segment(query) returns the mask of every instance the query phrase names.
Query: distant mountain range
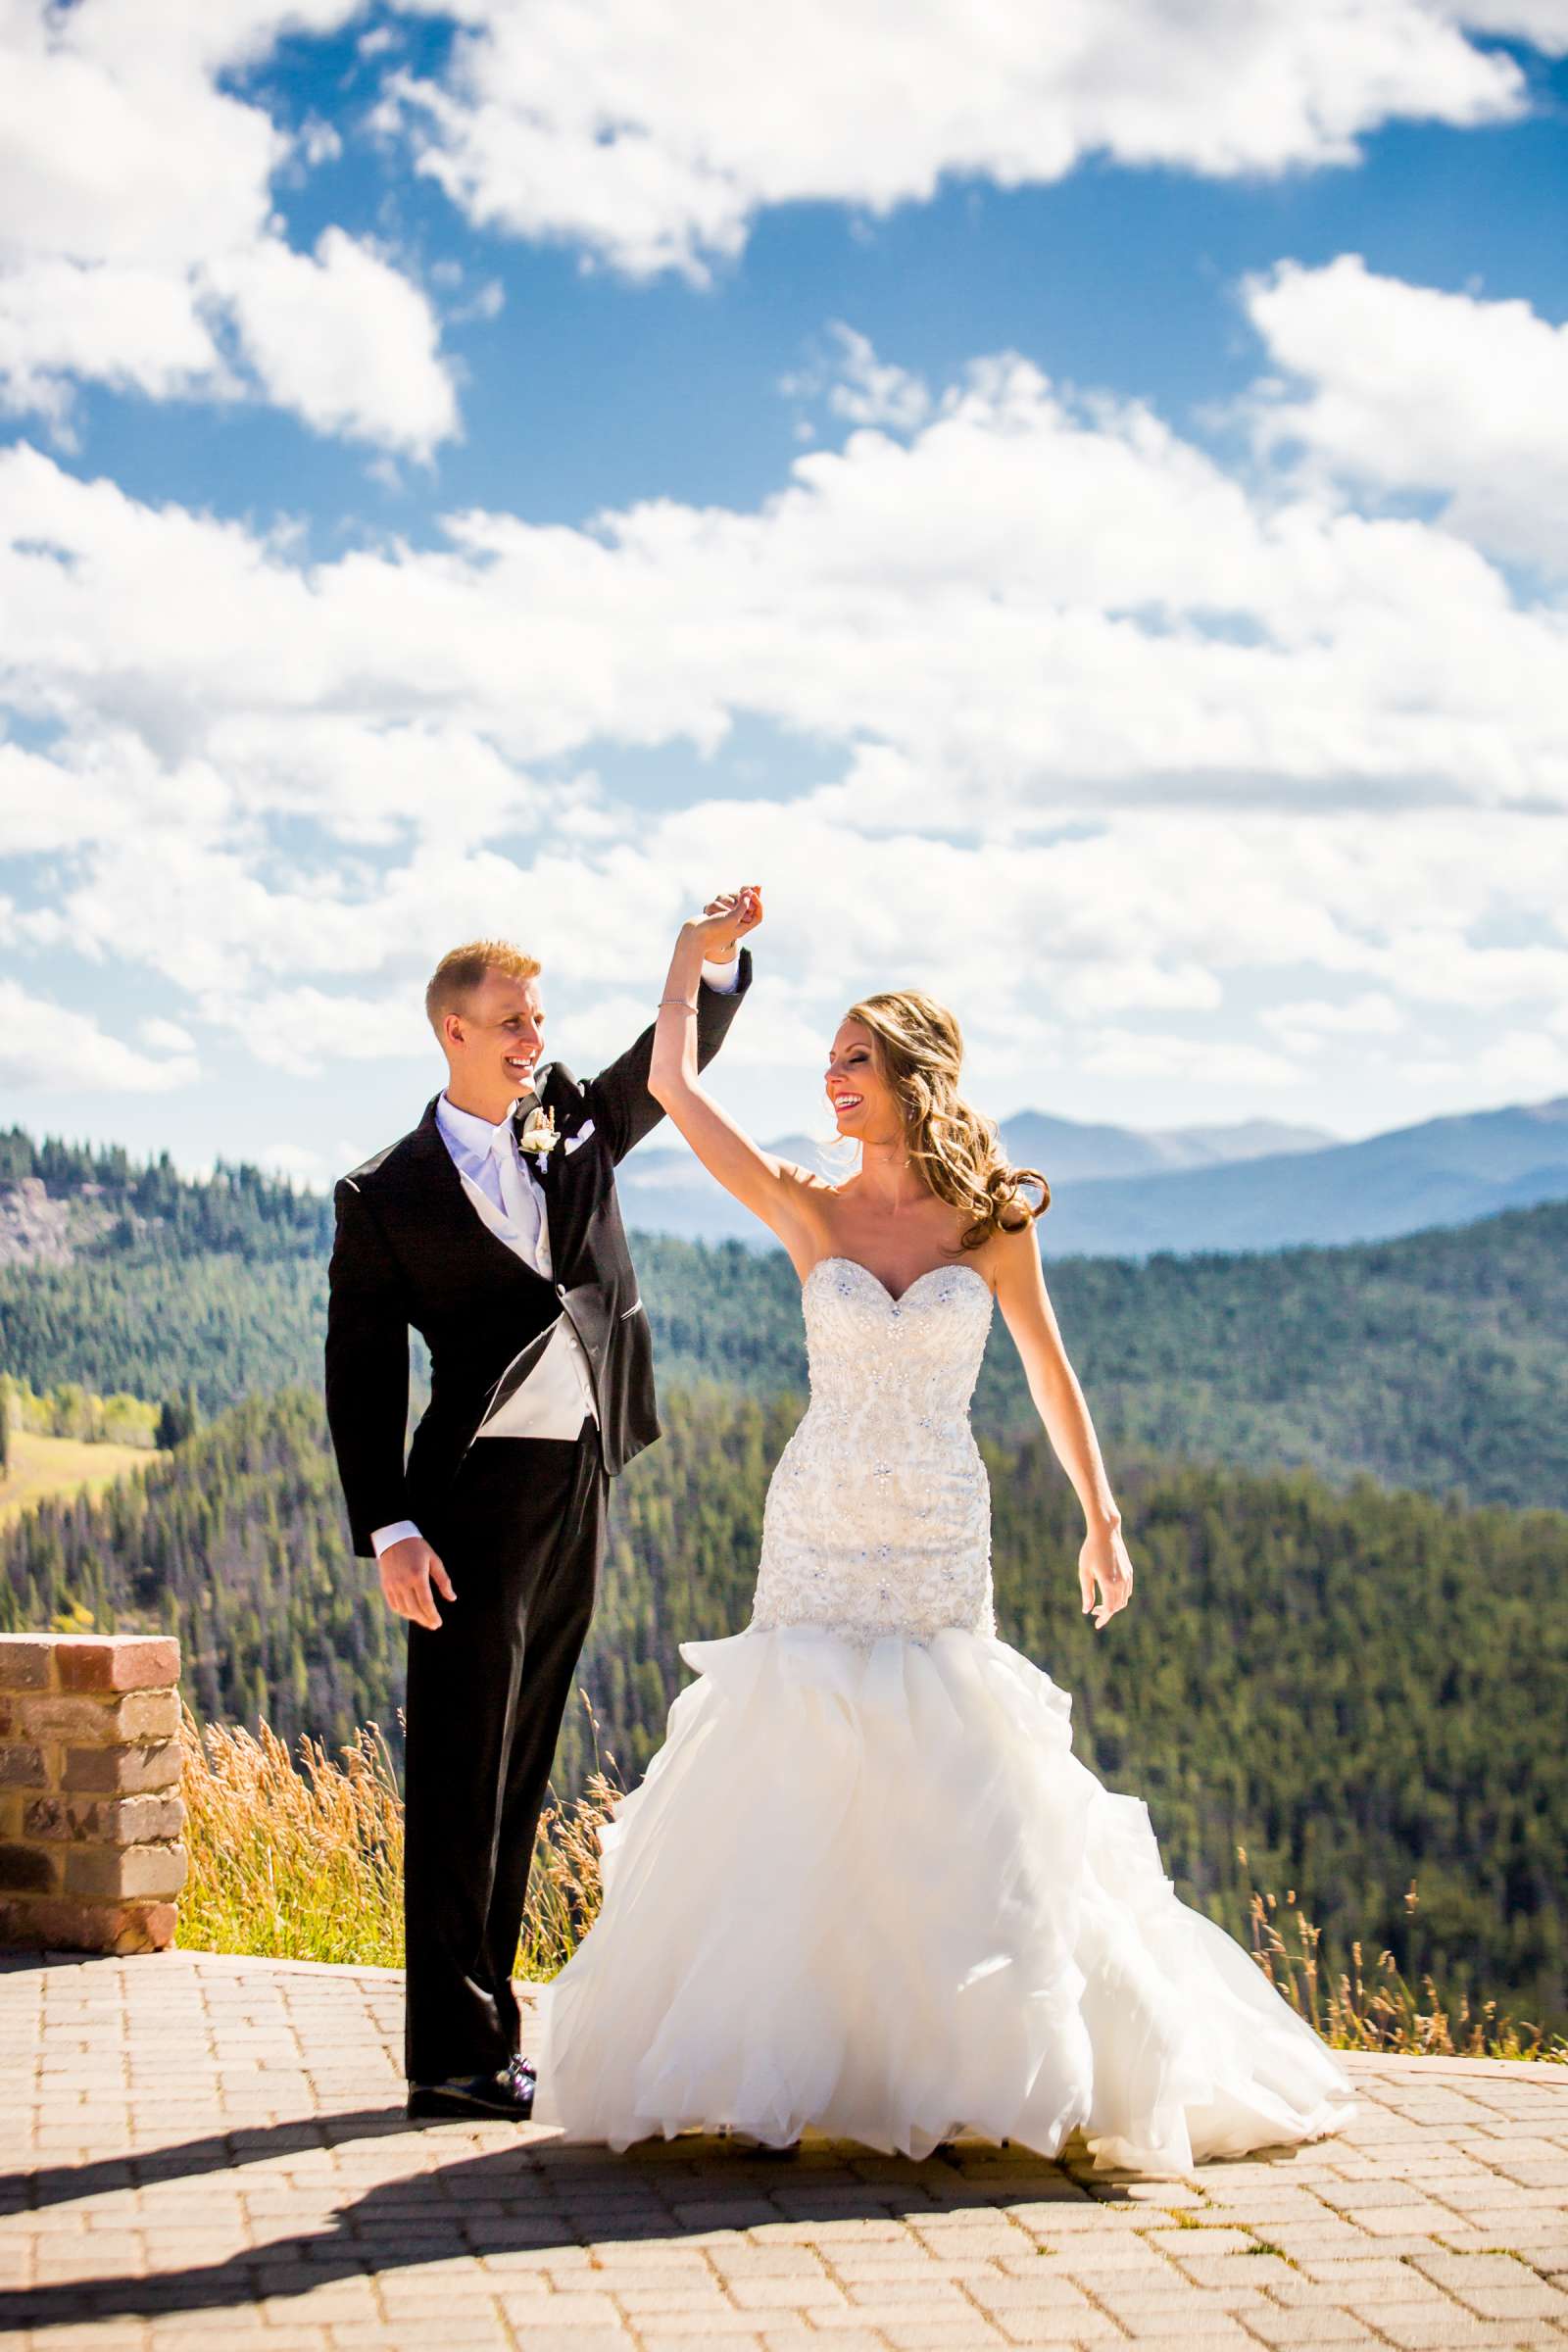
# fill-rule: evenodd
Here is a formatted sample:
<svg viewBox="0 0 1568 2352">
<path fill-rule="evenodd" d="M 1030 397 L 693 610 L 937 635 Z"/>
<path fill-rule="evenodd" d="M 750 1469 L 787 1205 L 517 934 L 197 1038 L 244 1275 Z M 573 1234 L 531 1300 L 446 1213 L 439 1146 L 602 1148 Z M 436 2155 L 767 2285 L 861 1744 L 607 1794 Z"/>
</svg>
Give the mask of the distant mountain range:
<svg viewBox="0 0 1568 2352">
<path fill-rule="evenodd" d="M 1041 1167 L 1051 1178 L 1054 1195 L 1064 1183 L 1159 1174 L 1318 1150 L 1337 1140 L 1322 1129 L 1258 1119 L 1229 1125 L 1140 1131 L 1104 1123 L 1085 1123 L 1025 1109 L 1004 1122 L 1004 1139 L 1015 1162 Z M 662 1126 L 643 1149 L 622 1166 L 617 1177 L 623 1202 L 632 1204 L 632 1222 L 648 1230 L 696 1239 L 757 1239 L 757 1225 L 706 1176 L 681 1139 Z M 783 1156 L 834 1178 L 836 1155 L 847 1170 L 854 1162 L 848 1150 L 837 1152 L 829 1129 L 820 1138 L 795 1133 L 772 1139 L 767 1148 Z"/>
<path fill-rule="evenodd" d="M 1444 1117 L 1353 1142 L 1134 1179 L 1116 1176 L 1063 1185 L 1046 1221 L 1048 1251 L 1145 1256 L 1152 1251 L 1233 1250 L 1379 1241 L 1442 1225 L 1460 1225 L 1500 1210 L 1568 1198 L 1568 1096 L 1544 1103 Z"/>
<path fill-rule="evenodd" d="M 1004 1121 L 1004 1135 L 1014 1160 L 1041 1166 L 1054 1185 L 1200 1169 L 1332 1148 L 1340 1142 L 1328 1130 L 1257 1118 L 1233 1124 L 1140 1131 L 1105 1123 L 1084 1123 L 1026 1109 Z"/>
<path fill-rule="evenodd" d="M 1003 1123 L 1006 1147 L 1015 1161 L 1040 1168 L 1051 1182 L 1054 1200 L 1040 1231 L 1047 1255 L 1144 1256 L 1155 1251 L 1193 1252 L 1376 1241 L 1568 1197 L 1568 1096 L 1541 1103 L 1441 1117 L 1349 1143 L 1327 1140 L 1321 1130 L 1266 1121 L 1144 1132 L 1023 1110 Z M 683 1145 L 633 1153 L 618 1173 L 625 1221 L 637 1229 L 705 1241 L 733 1239 L 770 1248 L 772 1238 L 710 1179 Z M 830 1168 L 820 1144 L 795 1134 L 777 1139 L 769 1148 L 808 1166 Z"/>
</svg>

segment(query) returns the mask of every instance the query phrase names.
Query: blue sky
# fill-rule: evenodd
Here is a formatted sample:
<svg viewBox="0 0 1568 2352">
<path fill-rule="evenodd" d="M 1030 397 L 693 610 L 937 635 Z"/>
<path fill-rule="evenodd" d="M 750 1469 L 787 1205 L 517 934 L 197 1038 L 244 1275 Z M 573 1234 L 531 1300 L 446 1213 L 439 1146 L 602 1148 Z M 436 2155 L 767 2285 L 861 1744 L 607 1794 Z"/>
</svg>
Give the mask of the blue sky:
<svg viewBox="0 0 1568 2352">
<path fill-rule="evenodd" d="M 724 1100 L 764 1134 L 813 1123 L 823 1042 L 855 993 L 911 981 L 942 993 L 963 1017 L 977 1101 L 1148 1127 L 1270 1116 L 1346 1134 L 1568 1091 L 1568 708 L 1564 590 L 1568 514 L 1568 0 L 1220 0 L 1181 13 L 1135 0 L 1069 34 L 1021 4 L 967 27 L 956 12 L 858 0 L 790 16 L 691 1 L 667 21 L 623 0 L 394 9 L 215 0 L 145 36 L 127 0 L 5 12 L 0 250 L 0 1074 L 8 1113 L 36 1130 L 270 1162 L 317 1183 L 408 1125 L 440 1076 L 417 1007 L 427 968 L 457 937 L 503 930 L 544 954 L 555 1050 L 588 1069 L 646 1017 L 680 915 L 719 884 L 760 878 L 769 896 L 754 999 L 721 1065 Z"/>
</svg>

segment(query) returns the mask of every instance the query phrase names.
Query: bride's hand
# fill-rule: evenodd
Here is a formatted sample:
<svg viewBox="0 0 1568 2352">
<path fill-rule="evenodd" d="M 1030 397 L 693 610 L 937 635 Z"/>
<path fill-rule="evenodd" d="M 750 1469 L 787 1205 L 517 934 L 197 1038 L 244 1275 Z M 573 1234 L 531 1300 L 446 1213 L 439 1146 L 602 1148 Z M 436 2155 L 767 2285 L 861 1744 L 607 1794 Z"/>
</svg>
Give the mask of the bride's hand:
<svg viewBox="0 0 1568 2352">
<path fill-rule="evenodd" d="M 705 958 L 721 962 L 730 960 L 741 938 L 758 927 L 762 918 L 761 886 L 749 885 L 735 891 L 721 892 L 708 903 L 702 918 L 695 918 L 684 926 L 686 933 L 701 938 Z"/>
<path fill-rule="evenodd" d="M 1093 1528 L 1086 1536 L 1079 1554 L 1079 1577 L 1084 1612 L 1093 1611 L 1096 1628 L 1101 1631 L 1112 1615 L 1125 1606 L 1132 1593 L 1134 1576 L 1120 1525 L 1109 1528 Z M 1095 1601 L 1095 1589 L 1098 1584 L 1101 1598 Z"/>
</svg>

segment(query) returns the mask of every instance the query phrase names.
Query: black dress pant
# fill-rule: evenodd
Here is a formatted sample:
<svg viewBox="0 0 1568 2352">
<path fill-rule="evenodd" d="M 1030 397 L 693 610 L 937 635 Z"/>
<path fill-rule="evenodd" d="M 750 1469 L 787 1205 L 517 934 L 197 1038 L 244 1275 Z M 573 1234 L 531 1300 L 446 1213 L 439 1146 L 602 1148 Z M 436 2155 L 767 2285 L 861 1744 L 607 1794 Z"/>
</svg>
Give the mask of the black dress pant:
<svg viewBox="0 0 1568 2352">
<path fill-rule="evenodd" d="M 562 1719 L 593 1610 L 604 1542 L 608 1481 L 592 1420 L 576 1440 L 485 1438 L 473 1444 L 450 1486 L 435 1499 L 416 1498 L 417 1522 L 456 1588 L 455 1602 L 435 1594 L 440 1629 L 409 1624 L 405 1769 L 406 2071 L 411 2081 L 426 2082 L 502 2068 L 517 2050 L 520 2019 L 511 1982 L 535 1838 Z"/>
</svg>

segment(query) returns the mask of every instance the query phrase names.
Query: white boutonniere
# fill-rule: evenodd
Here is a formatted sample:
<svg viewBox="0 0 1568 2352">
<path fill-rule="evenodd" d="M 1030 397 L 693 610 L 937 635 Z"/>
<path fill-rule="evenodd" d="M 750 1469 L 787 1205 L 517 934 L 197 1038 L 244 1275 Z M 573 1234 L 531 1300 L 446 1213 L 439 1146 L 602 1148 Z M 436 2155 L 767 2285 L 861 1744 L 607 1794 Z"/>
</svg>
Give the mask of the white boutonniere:
<svg viewBox="0 0 1568 2352">
<path fill-rule="evenodd" d="M 556 1128 L 552 1111 L 537 1104 L 525 1117 L 518 1138 L 518 1148 L 524 1152 L 545 1158 L 561 1140 Z"/>
</svg>

